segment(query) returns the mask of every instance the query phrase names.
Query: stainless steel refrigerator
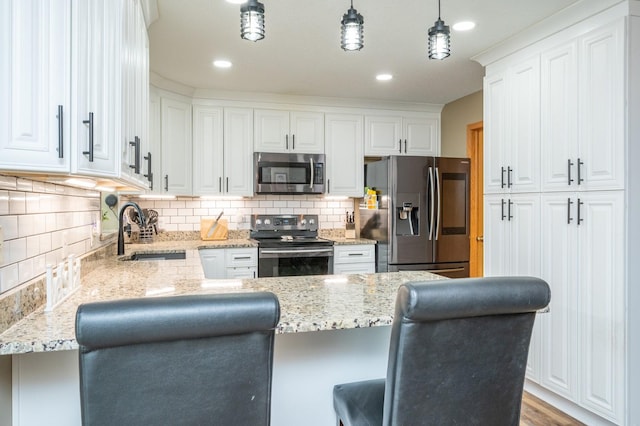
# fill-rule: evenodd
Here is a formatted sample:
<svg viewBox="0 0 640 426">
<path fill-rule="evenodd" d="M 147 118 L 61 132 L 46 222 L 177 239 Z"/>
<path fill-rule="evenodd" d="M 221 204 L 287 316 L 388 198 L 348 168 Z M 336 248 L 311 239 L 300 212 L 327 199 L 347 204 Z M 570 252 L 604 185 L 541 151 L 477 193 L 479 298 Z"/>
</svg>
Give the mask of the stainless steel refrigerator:
<svg viewBox="0 0 640 426">
<path fill-rule="evenodd" d="M 377 191 L 378 209 L 361 207 L 359 211 L 360 233 L 362 237 L 377 240 L 377 272 L 412 270 L 426 270 L 452 278 L 469 276 L 470 176 L 470 160 L 465 158 L 423 157 L 409 156 L 393 156 L 365 164 L 365 185 Z"/>
</svg>

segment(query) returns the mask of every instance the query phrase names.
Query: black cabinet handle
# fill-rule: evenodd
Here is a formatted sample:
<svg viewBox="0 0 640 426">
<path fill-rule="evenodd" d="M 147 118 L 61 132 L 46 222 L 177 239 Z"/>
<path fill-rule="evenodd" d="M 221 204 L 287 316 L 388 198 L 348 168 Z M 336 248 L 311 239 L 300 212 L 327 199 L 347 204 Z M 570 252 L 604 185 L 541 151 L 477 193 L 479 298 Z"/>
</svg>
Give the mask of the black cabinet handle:
<svg viewBox="0 0 640 426">
<path fill-rule="evenodd" d="M 508 219 L 510 222 L 512 218 L 513 220 L 513 216 L 511 214 L 511 207 L 513 203 L 510 199 L 508 202 Z"/>
<path fill-rule="evenodd" d="M 570 198 L 567 198 L 567 224 L 570 224 L 573 219 L 570 212 L 571 210 L 571 206 L 573 203 Z"/>
<path fill-rule="evenodd" d="M 584 203 L 578 197 L 577 208 L 577 226 L 579 226 L 584 220 L 585 219 L 581 218 L 581 207 Z"/>
<path fill-rule="evenodd" d="M 505 200 L 503 199 L 501 199 L 501 220 L 504 221 L 506 217 L 504 211 L 505 204 Z"/>
<path fill-rule="evenodd" d="M 578 160 L 578 185 L 580 185 L 584 180 L 581 176 L 581 166 L 585 165 L 583 164 L 585 163 L 581 161 L 579 157 Z"/>
<path fill-rule="evenodd" d="M 89 162 L 94 162 L 94 113 L 90 111 L 88 120 L 83 120 L 83 124 L 88 124 L 89 128 L 89 151 L 83 151 L 83 155 L 88 155 Z"/>
<path fill-rule="evenodd" d="M 63 107 L 62 105 L 58 105 L 57 119 L 58 121 L 58 158 L 62 158 L 64 157 L 63 152 L 63 122 Z"/>
<path fill-rule="evenodd" d="M 165 175 L 165 191 L 169 192 L 167 191 L 169 191 L 168 185 L 169 187 L 169 179 L 168 175 L 169 174 Z"/>
<path fill-rule="evenodd" d="M 513 170 L 510 166 L 509 166 L 507 170 L 507 187 L 510 188 L 511 188 L 512 184 L 511 178 Z"/>
<path fill-rule="evenodd" d="M 331 192 L 330 189 L 330 179 L 327 179 L 327 193 L 329 194 Z"/>
<path fill-rule="evenodd" d="M 222 190 L 222 177 L 219 177 L 219 191 L 221 194 Z"/>
<path fill-rule="evenodd" d="M 503 167 L 501 167 L 501 188 L 503 188 L 505 187 L 504 176 L 505 172 L 505 168 Z"/>
<path fill-rule="evenodd" d="M 229 179 L 230 178 L 226 177 L 226 191 L 228 194 L 229 190 Z"/>
<path fill-rule="evenodd" d="M 134 141 L 129 142 L 130 146 L 134 146 L 134 165 L 129 165 L 130 168 L 134 169 L 135 174 L 140 174 L 140 140 L 138 136 L 135 136 Z"/>
<path fill-rule="evenodd" d="M 152 156 L 151 152 L 148 152 L 147 156 L 144 157 L 145 160 L 147 160 L 147 174 L 142 175 L 147 178 L 149 182 L 149 186 L 150 190 L 153 190 L 153 183 L 152 162 Z"/>
<path fill-rule="evenodd" d="M 289 148 L 288 139 L 288 135 L 289 134 L 285 135 L 285 139 L 286 147 L 287 151 Z"/>
<path fill-rule="evenodd" d="M 568 160 L 568 185 L 571 185 L 574 180 L 571 176 L 571 169 L 574 164 L 569 158 Z"/>
<path fill-rule="evenodd" d="M 399 152 L 401 155 L 402 151 L 402 141 L 400 138 L 399 143 Z"/>
<path fill-rule="evenodd" d="M 295 135 L 296 134 L 292 135 L 292 149 L 295 150 Z"/>
<path fill-rule="evenodd" d="M 407 140 L 406 138 L 404 142 L 405 146 L 405 155 L 407 152 Z"/>
</svg>

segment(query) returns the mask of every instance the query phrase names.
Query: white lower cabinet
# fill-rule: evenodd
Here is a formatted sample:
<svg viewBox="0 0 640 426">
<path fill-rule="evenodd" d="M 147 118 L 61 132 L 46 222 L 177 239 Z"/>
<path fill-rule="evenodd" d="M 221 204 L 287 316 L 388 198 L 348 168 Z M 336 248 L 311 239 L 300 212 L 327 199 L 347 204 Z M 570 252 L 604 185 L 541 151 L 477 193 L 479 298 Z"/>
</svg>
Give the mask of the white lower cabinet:
<svg viewBox="0 0 640 426">
<path fill-rule="evenodd" d="M 620 326 L 624 321 L 623 279 L 624 253 L 624 191 L 592 191 L 549 194 L 542 195 L 542 276 L 551 286 L 550 312 L 539 317 L 542 329 L 540 384 L 574 402 L 614 422 L 623 419 L 624 359 L 624 330 Z"/>
<path fill-rule="evenodd" d="M 484 221 L 484 251 L 485 257 L 484 264 L 485 276 L 540 276 L 540 193 L 526 193 L 509 195 L 495 194 L 485 194 Z M 526 373 L 528 378 L 538 381 L 540 373 L 540 322 L 538 317 L 534 325 L 531 341 Z"/>
<path fill-rule="evenodd" d="M 257 278 L 257 248 L 248 247 L 246 248 L 214 248 L 200 249 L 199 253 L 204 272 L 205 278 L 214 279 L 253 278 Z"/>
<path fill-rule="evenodd" d="M 375 245 L 371 244 L 357 244 L 353 245 L 334 245 L 334 257 L 333 274 L 350 274 L 375 273 Z"/>
</svg>

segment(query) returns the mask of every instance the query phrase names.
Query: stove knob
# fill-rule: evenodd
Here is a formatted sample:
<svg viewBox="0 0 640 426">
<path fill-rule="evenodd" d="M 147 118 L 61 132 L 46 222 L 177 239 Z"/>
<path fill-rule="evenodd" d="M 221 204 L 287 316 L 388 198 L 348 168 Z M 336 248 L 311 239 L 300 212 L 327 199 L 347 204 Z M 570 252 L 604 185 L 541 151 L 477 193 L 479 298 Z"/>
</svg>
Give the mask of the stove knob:
<svg viewBox="0 0 640 426">
<path fill-rule="evenodd" d="M 309 224 L 313 225 L 315 222 L 315 220 L 313 219 L 309 219 Z"/>
<path fill-rule="evenodd" d="M 262 224 L 262 220 L 260 219 L 256 219 L 255 222 L 256 225 L 260 225 Z"/>
<path fill-rule="evenodd" d="M 264 223 L 265 225 L 269 225 L 271 224 L 271 220 L 269 219 L 264 219 Z"/>
<path fill-rule="evenodd" d="M 306 219 L 302 219 L 301 221 L 301 225 L 305 225 L 307 222 L 307 220 Z"/>
</svg>

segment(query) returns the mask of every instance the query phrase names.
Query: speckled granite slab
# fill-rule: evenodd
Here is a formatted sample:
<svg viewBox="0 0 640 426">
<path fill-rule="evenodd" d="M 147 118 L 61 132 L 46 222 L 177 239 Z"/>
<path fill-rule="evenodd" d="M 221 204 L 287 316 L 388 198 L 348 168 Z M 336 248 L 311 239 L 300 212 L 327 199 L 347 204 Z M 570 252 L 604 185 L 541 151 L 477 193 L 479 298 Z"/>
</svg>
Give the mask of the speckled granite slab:
<svg viewBox="0 0 640 426">
<path fill-rule="evenodd" d="M 77 345 L 75 340 L 74 323 L 77 306 L 81 303 L 128 298 L 236 292 L 273 291 L 279 298 L 281 306 L 281 319 L 275 332 L 280 333 L 309 332 L 319 330 L 343 329 L 391 325 L 397 287 L 404 282 L 442 279 L 438 276 L 427 272 L 418 271 L 374 274 L 291 277 L 232 280 L 204 279 L 197 249 L 200 245 L 211 246 L 214 242 L 193 241 L 184 243 L 183 248 L 167 243 L 167 250 L 186 250 L 186 260 L 145 261 L 131 262 L 109 258 L 102 260 L 101 265 L 83 277 L 81 289 L 53 312 L 44 314 L 42 307 L 0 335 L 0 355 L 75 349 Z M 126 246 L 127 254 L 133 254 L 139 247 L 148 249 L 149 245 L 132 245 Z M 256 244 L 249 240 L 237 240 L 236 244 Z M 165 242 L 160 242 L 156 248 L 160 250 Z M 230 239 L 226 244 L 234 244 Z"/>
</svg>

